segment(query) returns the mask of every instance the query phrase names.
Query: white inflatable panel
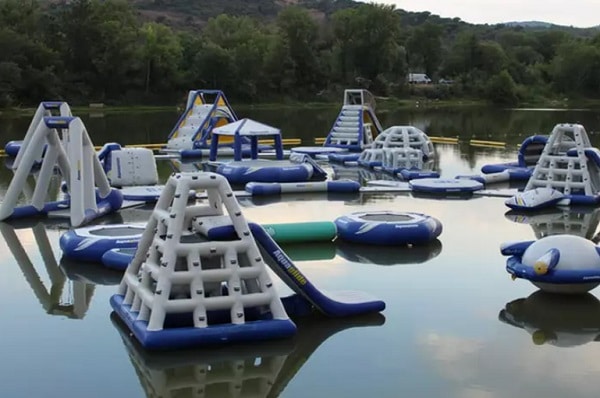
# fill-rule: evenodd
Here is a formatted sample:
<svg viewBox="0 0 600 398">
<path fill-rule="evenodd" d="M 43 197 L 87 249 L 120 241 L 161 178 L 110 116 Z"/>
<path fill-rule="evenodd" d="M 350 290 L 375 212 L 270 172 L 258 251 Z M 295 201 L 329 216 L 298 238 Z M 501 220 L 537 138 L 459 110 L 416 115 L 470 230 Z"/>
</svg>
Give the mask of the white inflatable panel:
<svg viewBox="0 0 600 398">
<path fill-rule="evenodd" d="M 111 153 L 111 169 L 106 173 L 113 186 L 122 187 L 140 185 L 154 185 L 158 183 L 158 174 L 155 159 L 152 150 L 144 148 L 124 148 Z"/>
</svg>

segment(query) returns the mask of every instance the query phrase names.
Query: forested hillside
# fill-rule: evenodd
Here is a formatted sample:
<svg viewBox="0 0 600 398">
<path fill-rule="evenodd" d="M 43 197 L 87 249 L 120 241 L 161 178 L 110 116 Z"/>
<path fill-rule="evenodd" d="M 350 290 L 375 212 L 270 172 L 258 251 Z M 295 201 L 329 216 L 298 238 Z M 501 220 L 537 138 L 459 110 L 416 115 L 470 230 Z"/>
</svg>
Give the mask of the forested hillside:
<svg viewBox="0 0 600 398">
<path fill-rule="evenodd" d="M 527 27 L 516 25 L 475 25 L 426 13 L 411 13 L 388 6 L 359 3 L 348 0 L 78 0 L 0 0 L 0 107 L 33 105 L 44 99 L 64 99 L 72 103 L 104 102 L 110 104 L 171 104 L 182 99 L 190 88 L 215 88 L 223 90 L 237 102 L 277 102 L 287 100 L 337 100 L 342 89 L 348 87 L 364 87 L 381 96 L 439 99 L 473 98 L 511 105 L 526 101 L 548 102 L 557 99 L 597 98 L 600 91 L 600 37 L 597 30 L 538 25 Z M 408 85 L 406 77 L 408 73 L 427 73 L 436 82 L 444 78 L 445 84 Z"/>
</svg>

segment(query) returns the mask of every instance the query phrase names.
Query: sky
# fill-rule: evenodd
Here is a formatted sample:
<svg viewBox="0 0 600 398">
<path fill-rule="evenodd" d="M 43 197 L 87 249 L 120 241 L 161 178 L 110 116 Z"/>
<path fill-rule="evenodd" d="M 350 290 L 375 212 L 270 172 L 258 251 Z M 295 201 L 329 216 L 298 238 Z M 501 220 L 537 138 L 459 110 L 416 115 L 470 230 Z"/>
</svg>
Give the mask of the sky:
<svg viewBox="0 0 600 398">
<path fill-rule="evenodd" d="M 466 22 L 480 24 L 486 23 L 490 24 L 517 21 L 540 21 L 576 27 L 588 27 L 600 25 L 600 0 L 572 0 L 568 1 L 562 0 L 374 0 L 378 3 L 393 4 L 398 8 L 410 11 L 427 11 L 445 17 L 457 17 Z M 371 0 L 362 0 L 366 2 L 374 2 Z"/>
</svg>

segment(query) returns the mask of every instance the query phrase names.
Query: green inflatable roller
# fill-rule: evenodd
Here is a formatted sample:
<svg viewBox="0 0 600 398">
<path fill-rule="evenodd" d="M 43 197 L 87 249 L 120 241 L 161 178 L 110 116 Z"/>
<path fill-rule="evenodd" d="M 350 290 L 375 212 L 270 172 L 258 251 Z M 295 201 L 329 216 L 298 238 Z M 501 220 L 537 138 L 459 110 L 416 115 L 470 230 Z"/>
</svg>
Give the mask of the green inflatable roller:
<svg viewBox="0 0 600 398">
<path fill-rule="evenodd" d="M 263 224 L 262 226 L 271 237 L 278 243 L 295 243 L 308 242 L 331 241 L 337 236 L 337 230 L 336 225 L 332 222 L 324 221 L 322 222 L 309 222 L 293 223 L 271 224 Z"/>
</svg>

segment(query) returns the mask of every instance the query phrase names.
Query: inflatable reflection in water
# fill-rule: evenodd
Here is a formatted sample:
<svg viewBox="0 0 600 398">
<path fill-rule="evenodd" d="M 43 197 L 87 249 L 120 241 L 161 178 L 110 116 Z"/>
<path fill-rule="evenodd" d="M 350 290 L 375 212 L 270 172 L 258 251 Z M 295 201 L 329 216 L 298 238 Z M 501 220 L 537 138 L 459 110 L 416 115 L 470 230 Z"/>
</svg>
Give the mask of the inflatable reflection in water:
<svg viewBox="0 0 600 398">
<path fill-rule="evenodd" d="M 282 248 L 289 257 L 295 261 L 324 261 L 333 260 L 336 255 L 348 261 L 363 264 L 368 264 L 388 266 L 407 264 L 417 264 L 424 263 L 438 256 L 442 250 L 442 242 L 436 239 L 424 245 L 418 245 L 410 247 L 402 246 L 374 246 L 351 243 L 339 239 L 332 242 L 318 242 L 307 244 L 288 244 L 282 245 Z"/>
<path fill-rule="evenodd" d="M 83 319 L 90 305 L 96 286 L 86 281 L 76 280 L 68 281 L 58 264 L 46 231 L 46 225 L 41 222 L 29 227 L 16 228 L 12 225 L 4 222 L 0 222 L 0 232 L 30 288 L 38 300 L 46 314 L 54 316 L 62 316 L 72 319 Z M 46 285 L 39 272 L 31 256 L 34 251 L 30 241 L 32 234 L 44 266 L 44 272 L 49 277 L 50 287 Z M 20 234 L 16 230 L 29 230 L 24 234 L 26 245 L 21 244 Z"/>
<path fill-rule="evenodd" d="M 82 263 L 81 261 L 71 260 L 63 255 L 60 260 L 60 268 L 69 280 L 84 283 L 91 285 L 97 285 L 114 286 L 119 284 L 123 276 L 122 272 L 105 267 L 99 264 Z"/>
<path fill-rule="evenodd" d="M 291 339 L 223 347 L 218 350 L 210 349 L 199 349 L 169 352 L 151 352 L 144 349 L 131 335 L 116 314 L 112 313 L 111 320 L 119 333 L 144 390 L 148 396 L 173 397 L 187 391 L 195 391 L 202 397 L 256 397 L 279 396 L 297 373 L 322 343 L 347 329 L 359 327 L 380 326 L 385 323 L 385 318 L 381 313 L 343 319 L 330 319 L 313 316 L 297 320 L 298 333 Z"/>
<path fill-rule="evenodd" d="M 340 240 L 336 242 L 336 254 L 349 261 L 364 264 L 371 264 L 388 266 L 406 264 L 417 264 L 424 263 L 438 256 L 442 250 L 442 242 L 435 238 L 434 240 L 423 245 L 417 245 L 409 247 L 403 246 L 399 247 L 395 246 L 371 246 L 345 242 Z"/>
<path fill-rule="evenodd" d="M 331 193 L 325 193 L 321 192 L 319 193 L 311 193 L 289 194 L 278 196 L 253 196 L 245 198 L 240 198 L 239 201 L 242 202 L 257 206 L 261 206 L 279 203 L 290 202 L 306 202 L 323 201 L 334 202 L 336 201 L 354 203 L 361 198 L 361 192 L 341 193 L 337 192 Z"/>
<path fill-rule="evenodd" d="M 501 245 L 501 254 L 509 256 L 506 265 L 507 271 L 515 278 L 527 279 L 537 287 L 548 292 L 566 294 L 581 294 L 593 289 L 600 284 L 600 248 L 587 239 L 571 235 L 552 235 L 536 241 L 511 242 Z"/>
<path fill-rule="evenodd" d="M 542 291 L 537 291 L 528 297 L 515 300 L 507 304 L 504 310 L 500 311 L 499 318 L 502 322 L 521 328 L 531 334 L 533 343 L 537 345 L 548 344 L 558 347 L 570 347 L 582 345 L 599 340 L 600 332 L 600 301 L 593 295 L 589 293 L 577 296 L 562 296 L 549 294 Z"/>
<path fill-rule="evenodd" d="M 600 223 L 600 209 L 587 207 L 576 208 L 548 209 L 539 212 L 531 213 L 525 213 L 512 210 L 505 213 L 505 217 L 510 221 L 521 224 L 529 224 L 533 230 L 537 239 L 540 239 L 546 236 L 564 234 L 575 235 L 592 240 Z"/>
</svg>

